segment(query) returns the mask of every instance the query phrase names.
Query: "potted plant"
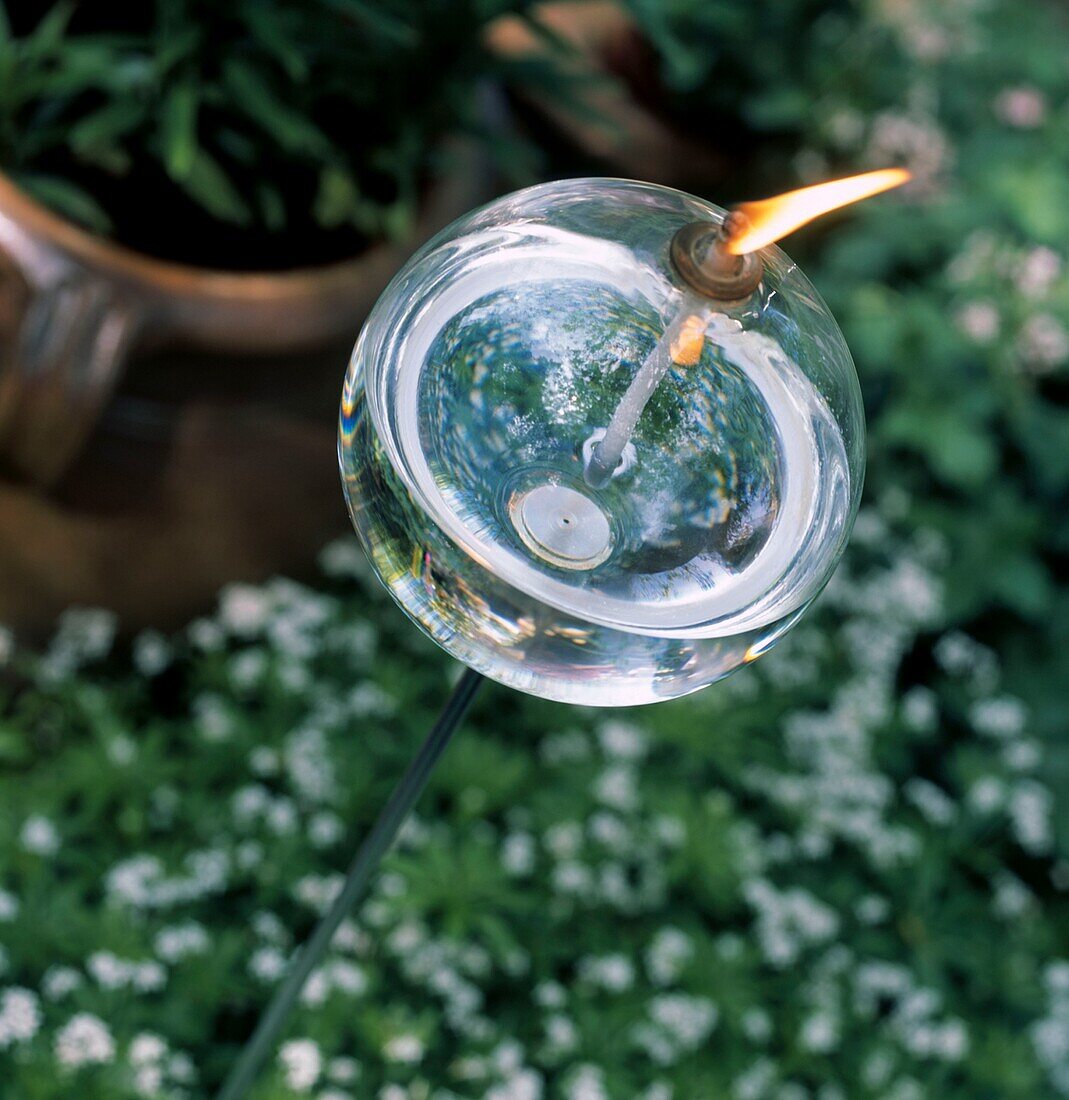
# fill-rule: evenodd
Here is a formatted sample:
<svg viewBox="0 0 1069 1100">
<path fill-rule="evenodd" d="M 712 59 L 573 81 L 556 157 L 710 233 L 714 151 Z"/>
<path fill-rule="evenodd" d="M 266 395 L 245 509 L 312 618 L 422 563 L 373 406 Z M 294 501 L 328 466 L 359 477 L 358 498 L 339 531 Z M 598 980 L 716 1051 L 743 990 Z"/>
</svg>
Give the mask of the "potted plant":
<svg viewBox="0 0 1069 1100">
<path fill-rule="evenodd" d="M 114 578 L 130 555 L 162 553 L 170 522 L 146 521 L 142 548 L 131 545 L 130 512 L 143 513 L 150 490 L 139 484 L 139 500 L 116 500 L 126 469 L 105 468 L 107 516 L 122 514 L 123 527 L 112 532 L 99 516 L 88 541 L 53 512 L 55 501 L 29 500 L 15 481 L 53 487 L 53 495 L 84 514 L 102 498 L 99 488 L 85 488 L 86 443 L 130 360 L 164 356 L 168 393 L 179 391 L 187 357 L 210 358 L 212 372 L 240 378 L 245 396 L 261 372 L 277 387 L 279 371 L 258 371 L 265 360 L 300 353 L 288 376 L 314 374 L 312 351 L 354 337 L 365 311 L 413 245 L 486 194 L 489 174 L 481 158 L 491 145 L 478 101 L 485 80 L 510 77 L 509 67 L 485 47 L 483 30 L 502 10 L 523 11 L 525 0 L 272 0 L 248 0 L 222 5 L 203 0 L 157 0 L 142 6 L 55 4 L 44 13 L 0 1 L 0 463 L 8 478 L 0 487 L 0 516 L 9 516 L 1 552 L 8 575 L 22 578 L 14 604 L 0 597 L 0 616 L 49 615 L 70 598 L 107 601 L 138 620 L 143 602 Z M 291 565 L 268 552 L 242 556 L 257 532 L 236 528 L 227 542 L 228 507 L 222 500 L 216 512 L 195 522 L 210 523 L 219 567 L 207 570 L 198 591 L 235 575 Z M 26 561 L 10 519 L 41 525 L 44 507 L 54 528 L 44 543 L 65 550 Z M 262 487 L 263 507 L 309 499 L 293 469 L 287 486 Z M 77 567 L 111 575 L 108 585 L 69 580 Z M 341 369 L 336 346 L 327 364 L 334 385 Z M 324 523 L 306 514 L 299 522 L 319 533 Z M 124 372 L 143 403 L 137 369 Z M 191 598 L 161 603 L 181 614 Z M 103 544 L 117 561 L 97 566 Z M 172 429 L 164 435 L 190 442 L 190 433 Z M 250 486 L 232 486 L 245 506 Z M 191 464 L 203 476 L 206 459 Z"/>
<path fill-rule="evenodd" d="M 524 108 L 546 121 L 572 158 L 610 173 L 645 178 L 701 192 L 714 187 L 723 198 L 746 195 L 737 188 L 775 191 L 798 174 L 820 176 L 851 145 L 862 110 L 903 107 L 906 93 L 902 77 L 915 55 L 945 49 L 952 36 L 938 27 L 915 26 L 893 6 L 873 13 L 847 0 L 768 0 L 760 5 L 717 0 L 548 0 L 537 7 L 537 16 L 571 52 L 572 64 L 602 75 L 569 102 L 545 98 L 540 88 L 519 90 Z M 519 19 L 502 19 L 492 29 L 491 44 L 503 57 L 546 60 L 547 38 Z"/>
</svg>

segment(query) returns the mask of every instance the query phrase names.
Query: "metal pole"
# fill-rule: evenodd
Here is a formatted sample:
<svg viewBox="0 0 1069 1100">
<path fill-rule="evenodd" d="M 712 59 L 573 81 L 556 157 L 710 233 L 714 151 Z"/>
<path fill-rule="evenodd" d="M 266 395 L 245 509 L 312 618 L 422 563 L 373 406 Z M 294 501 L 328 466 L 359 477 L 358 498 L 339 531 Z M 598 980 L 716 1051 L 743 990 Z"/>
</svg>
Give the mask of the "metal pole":
<svg viewBox="0 0 1069 1100">
<path fill-rule="evenodd" d="M 373 874 L 394 840 L 402 824 L 421 794 L 434 767 L 466 714 L 484 677 L 468 668 L 458 683 L 428 736 L 391 795 L 351 864 L 341 891 L 300 951 L 233 1067 L 216 1100 L 242 1100 L 272 1049 L 290 1014 L 308 977 L 325 954 L 339 925 L 362 898 Z"/>
</svg>

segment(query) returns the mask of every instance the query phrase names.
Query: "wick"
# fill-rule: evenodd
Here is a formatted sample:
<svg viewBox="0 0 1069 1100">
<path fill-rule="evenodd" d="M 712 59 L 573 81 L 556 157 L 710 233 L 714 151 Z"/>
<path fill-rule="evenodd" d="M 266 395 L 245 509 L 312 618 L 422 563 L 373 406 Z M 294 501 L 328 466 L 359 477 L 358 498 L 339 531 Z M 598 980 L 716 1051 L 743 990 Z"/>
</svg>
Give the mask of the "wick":
<svg viewBox="0 0 1069 1100">
<path fill-rule="evenodd" d="M 672 263 L 685 284 L 682 305 L 636 374 L 616 409 L 602 439 L 592 448 L 584 473 L 586 482 L 593 488 L 603 488 L 617 471 L 641 415 L 671 365 L 694 366 L 701 358 L 707 324 L 716 307 L 746 299 L 758 287 L 764 268 L 756 256 L 734 256 L 727 251 L 728 242 L 749 229 L 749 220 L 742 212 L 732 211 L 720 226 L 711 222 L 694 222 L 683 226 L 674 236 L 670 248 Z"/>
<path fill-rule="evenodd" d="M 584 475 L 587 484 L 594 488 L 601 488 L 609 482 L 620 463 L 640 417 L 666 373 L 673 364 L 686 367 L 695 365 L 701 357 L 707 324 L 712 311 L 711 303 L 687 290 L 682 305 L 635 375 L 613 414 L 604 436 L 592 450 Z"/>
</svg>

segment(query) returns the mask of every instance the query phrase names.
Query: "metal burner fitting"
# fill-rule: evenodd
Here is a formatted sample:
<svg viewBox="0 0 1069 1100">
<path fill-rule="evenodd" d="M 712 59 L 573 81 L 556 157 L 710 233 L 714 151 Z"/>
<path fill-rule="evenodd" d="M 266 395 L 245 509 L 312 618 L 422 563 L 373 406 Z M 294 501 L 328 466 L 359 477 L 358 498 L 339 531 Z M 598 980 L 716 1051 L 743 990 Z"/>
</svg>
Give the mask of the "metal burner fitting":
<svg viewBox="0 0 1069 1100">
<path fill-rule="evenodd" d="M 670 250 L 671 259 L 679 274 L 693 290 L 709 298 L 724 301 L 743 300 L 756 290 L 763 276 L 763 264 L 755 252 L 737 256 L 728 252 L 724 244 L 746 225 L 745 216 L 736 212 L 729 214 L 722 225 L 711 222 L 696 222 L 685 225 L 677 231 L 672 240 Z"/>
</svg>

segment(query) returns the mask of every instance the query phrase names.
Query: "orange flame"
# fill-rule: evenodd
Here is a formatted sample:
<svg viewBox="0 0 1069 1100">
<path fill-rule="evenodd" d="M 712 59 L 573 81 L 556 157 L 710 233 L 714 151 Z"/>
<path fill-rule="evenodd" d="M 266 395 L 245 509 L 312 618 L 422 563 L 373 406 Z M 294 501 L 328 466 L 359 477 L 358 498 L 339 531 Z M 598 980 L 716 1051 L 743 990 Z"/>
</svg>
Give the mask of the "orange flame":
<svg viewBox="0 0 1069 1100">
<path fill-rule="evenodd" d="M 726 250 L 733 255 L 742 255 L 756 250 L 776 241 L 817 217 L 836 209 L 903 184 L 911 178 L 911 172 L 901 168 L 889 168 L 811 186 L 763 200 L 739 204 L 734 210 L 746 218 L 739 231 L 731 235 L 725 243 Z"/>
</svg>

